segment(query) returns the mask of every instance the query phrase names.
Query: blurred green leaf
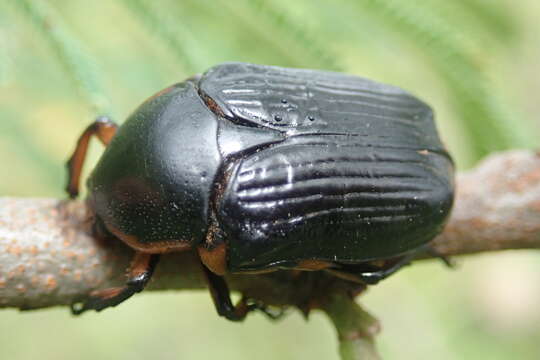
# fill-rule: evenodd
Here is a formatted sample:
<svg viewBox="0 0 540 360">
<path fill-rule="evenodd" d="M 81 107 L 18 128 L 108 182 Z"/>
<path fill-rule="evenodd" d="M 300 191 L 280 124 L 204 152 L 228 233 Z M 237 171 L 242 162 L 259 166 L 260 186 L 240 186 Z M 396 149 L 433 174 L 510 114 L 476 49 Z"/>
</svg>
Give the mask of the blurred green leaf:
<svg viewBox="0 0 540 360">
<path fill-rule="evenodd" d="M 154 34 L 158 41 L 164 42 L 169 47 L 181 64 L 186 73 L 194 73 L 197 71 L 198 57 L 198 45 L 191 31 L 184 26 L 181 21 L 178 21 L 178 14 L 171 13 L 169 8 L 157 5 L 156 3 L 142 0 L 124 0 L 126 5 L 139 20 L 143 24 Z"/>
<path fill-rule="evenodd" d="M 66 76 L 70 76 L 77 85 L 89 104 L 98 114 L 110 112 L 109 98 L 105 95 L 100 79 L 102 73 L 77 37 L 72 33 L 66 25 L 61 16 L 48 2 L 40 0 L 19 0 L 13 2 L 27 19 L 35 26 L 39 29 L 45 39 L 51 44 L 51 48 L 65 67 Z"/>
<path fill-rule="evenodd" d="M 507 109 L 503 100 L 488 80 L 473 54 L 468 53 L 466 45 L 466 34 L 456 29 L 457 24 L 448 24 L 422 3 L 387 0 L 365 0 L 357 3 L 360 11 L 369 11 L 376 16 L 390 28 L 396 30 L 405 40 L 413 42 L 425 56 L 429 58 L 439 75 L 445 82 L 452 102 L 460 119 L 472 140 L 473 155 L 477 159 L 493 151 L 516 147 L 533 146 L 536 138 L 525 123 L 516 126 L 516 113 Z M 460 18 L 464 22 L 468 19 Z"/>
</svg>

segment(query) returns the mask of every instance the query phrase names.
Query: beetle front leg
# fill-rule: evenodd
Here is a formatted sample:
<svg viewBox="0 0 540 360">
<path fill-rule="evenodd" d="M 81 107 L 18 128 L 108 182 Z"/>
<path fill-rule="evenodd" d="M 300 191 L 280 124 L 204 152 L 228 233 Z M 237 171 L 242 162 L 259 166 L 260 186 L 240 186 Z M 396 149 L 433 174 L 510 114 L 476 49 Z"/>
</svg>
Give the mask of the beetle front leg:
<svg viewBox="0 0 540 360">
<path fill-rule="evenodd" d="M 202 263 L 201 264 L 214 304 L 219 315 L 224 317 L 232 321 L 242 321 L 246 317 L 247 313 L 255 309 L 255 308 L 249 306 L 244 298 L 235 306 L 232 303 L 230 296 L 230 292 L 227 284 L 223 277 L 215 274 Z"/>
<path fill-rule="evenodd" d="M 95 291 L 85 298 L 74 302 L 71 306 L 71 310 L 74 315 L 78 315 L 87 310 L 92 310 L 100 311 L 108 307 L 116 306 L 136 293 L 142 291 L 150 279 L 159 260 L 160 254 L 149 254 L 137 252 L 134 257 L 128 276 L 128 280 L 124 286 Z"/>
<path fill-rule="evenodd" d="M 68 169 L 68 182 L 66 190 L 71 198 L 75 198 L 79 192 L 79 186 L 80 178 L 90 139 L 95 134 L 101 142 L 106 146 L 110 143 L 116 132 L 118 127 L 117 124 L 104 115 L 96 119 L 93 123 L 86 128 L 79 138 L 74 152 L 66 165 Z"/>
</svg>

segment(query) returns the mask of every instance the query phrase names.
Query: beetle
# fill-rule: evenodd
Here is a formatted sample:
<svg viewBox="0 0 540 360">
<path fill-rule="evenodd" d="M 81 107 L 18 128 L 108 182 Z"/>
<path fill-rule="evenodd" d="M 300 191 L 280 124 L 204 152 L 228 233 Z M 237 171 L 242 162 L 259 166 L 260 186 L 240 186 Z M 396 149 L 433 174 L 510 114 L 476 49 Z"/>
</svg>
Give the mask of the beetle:
<svg viewBox="0 0 540 360">
<path fill-rule="evenodd" d="M 236 307 L 232 303 L 224 275 L 228 273 L 248 274 L 279 270 L 325 271 L 342 278 L 364 284 L 373 284 L 393 273 L 406 264 L 440 232 L 451 210 L 454 195 L 453 162 L 438 136 L 430 106 L 400 88 L 341 73 L 240 63 L 225 63 L 159 92 L 147 100 L 119 127 L 106 117 L 99 118 L 83 132 L 67 165 L 69 176 L 67 191 L 72 198 L 77 196 L 81 171 L 90 138 L 95 135 L 107 147 L 88 179 L 88 205 L 102 230 L 133 248 L 135 253 L 125 286 L 95 291 L 71 308 L 77 314 L 90 309 L 99 310 L 116 305 L 145 288 L 162 253 L 193 250 L 198 255 L 218 313 L 230 320 L 242 320 L 248 312 L 264 306 L 251 304 L 244 298 Z"/>
</svg>

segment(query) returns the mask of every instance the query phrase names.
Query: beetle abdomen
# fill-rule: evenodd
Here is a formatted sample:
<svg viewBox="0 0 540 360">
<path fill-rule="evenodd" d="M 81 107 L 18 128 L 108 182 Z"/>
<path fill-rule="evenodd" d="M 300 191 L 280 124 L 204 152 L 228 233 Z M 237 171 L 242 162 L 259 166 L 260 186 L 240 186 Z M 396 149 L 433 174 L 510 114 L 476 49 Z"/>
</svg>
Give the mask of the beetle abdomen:
<svg viewBox="0 0 540 360">
<path fill-rule="evenodd" d="M 355 263 L 406 252 L 430 240 L 439 230 L 450 208 L 452 200 L 451 163 L 446 156 L 419 149 L 367 145 L 348 135 L 293 137 L 278 145 L 256 153 L 238 164 L 222 204 L 221 213 L 230 234 L 230 251 L 229 258 L 231 270 L 240 271 L 275 266 L 289 267 L 304 259 L 313 259 L 347 263 Z"/>
</svg>

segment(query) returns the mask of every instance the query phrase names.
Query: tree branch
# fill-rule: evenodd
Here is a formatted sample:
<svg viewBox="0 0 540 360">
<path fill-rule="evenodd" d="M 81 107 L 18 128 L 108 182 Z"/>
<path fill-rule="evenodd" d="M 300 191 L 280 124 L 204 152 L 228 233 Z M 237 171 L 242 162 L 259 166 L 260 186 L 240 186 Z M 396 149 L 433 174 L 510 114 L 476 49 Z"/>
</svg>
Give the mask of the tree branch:
<svg viewBox="0 0 540 360">
<path fill-rule="evenodd" d="M 122 284 L 133 251 L 119 242 L 103 244 L 89 236 L 90 221 L 83 202 L 51 199 L 0 198 L 0 307 L 15 307 L 21 309 L 30 309 L 69 304 L 75 299 L 95 289 Z M 452 216 L 443 233 L 432 242 L 438 254 L 447 256 L 508 249 L 540 248 L 540 155 L 530 151 L 512 151 L 491 156 L 474 169 L 457 177 L 457 196 Z M 322 272 L 276 272 L 262 275 L 229 275 L 227 279 L 232 289 L 271 305 L 294 306 L 304 309 L 319 307 L 328 314 L 336 326 L 342 342 L 342 355 L 344 359 L 365 358 L 360 354 L 373 352 L 373 333 L 364 329 L 373 329 L 373 321 L 351 301 L 347 303 L 345 294 L 359 293 L 358 286 L 331 277 Z M 201 289 L 206 286 L 196 256 L 189 252 L 164 255 L 148 288 L 152 290 L 179 289 Z M 351 327 L 356 327 L 358 331 L 351 338 Z"/>
<path fill-rule="evenodd" d="M 509 249 L 540 249 L 540 154 L 532 151 L 514 150 L 489 156 L 472 170 L 458 175 L 456 199 L 450 220 L 442 234 L 433 241 L 434 248 L 441 254 L 448 256 Z"/>
</svg>

